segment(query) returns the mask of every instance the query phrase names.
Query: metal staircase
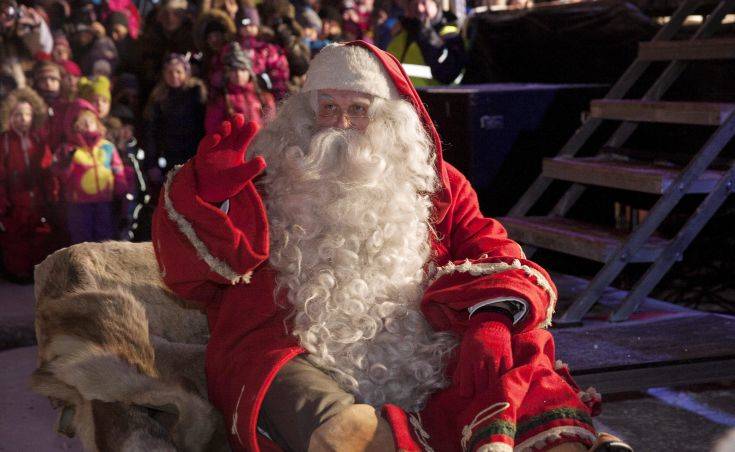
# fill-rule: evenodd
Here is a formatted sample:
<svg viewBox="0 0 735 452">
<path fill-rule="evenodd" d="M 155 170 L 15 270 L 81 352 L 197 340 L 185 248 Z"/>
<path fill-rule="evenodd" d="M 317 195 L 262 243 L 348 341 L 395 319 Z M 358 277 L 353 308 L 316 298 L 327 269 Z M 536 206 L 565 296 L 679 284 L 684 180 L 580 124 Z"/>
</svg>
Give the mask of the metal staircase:
<svg viewBox="0 0 735 452">
<path fill-rule="evenodd" d="M 735 162 L 725 171 L 711 170 L 709 166 L 735 134 L 735 104 L 703 102 L 669 102 L 660 100 L 692 60 L 735 59 L 735 39 L 710 39 L 720 26 L 726 15 L 735 9 L 735 0 L 716 1 L 684 1 L 650 43 L 640 43 L 638 57 L 610 90 L 606 97 L 592 102 L 589 117 L 555 157 L 544 161 L 542 173 L 504 219 L 500 219 L 514 239 L 527 245 L 529 254 L 537 248 L 544 248 L 597 261 L 605 264 L 569 308 L 554 323 L 558 325 L 578 324 L 628 263 L 650 263 L 649 268 L 610 317 L 611 321 L 623 321 L 633 313 L 714 214 L 734 188 Z M 592 157 L 574 158 L 604 121 L 621 121 L 602 149 L 621 149 L 640 123 L 688 124 L 715 128 L 708 139 L 683 168 L 618 161 L 599 154 Z M 564 218 L 589 185 L 661 195 L 644 220 L 629 234 Z M 666 240 L 656 235 L 657 229 L 686 194 L 708 194 L 672 240 Z M 532 217 L 526 215 L 554 180 L 573 182 L 546 216 Z M 624 98 L 653 62 L 671 61 L 640 100 Z M 688 17 L 708 5 L 712 5 L 711 11 L 690 40 L 672 40 Z"/>
</svg>

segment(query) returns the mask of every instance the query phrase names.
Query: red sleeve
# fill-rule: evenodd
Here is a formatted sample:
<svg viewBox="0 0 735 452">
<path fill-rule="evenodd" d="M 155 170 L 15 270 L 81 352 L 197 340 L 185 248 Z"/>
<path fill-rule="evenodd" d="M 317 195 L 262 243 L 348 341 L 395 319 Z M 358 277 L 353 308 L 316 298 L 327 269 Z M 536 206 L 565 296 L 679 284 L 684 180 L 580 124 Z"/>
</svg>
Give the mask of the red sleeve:
<svg viewBox="0 0 735 452">
<path fill-rule="evenodd" d="M 249 283 L 253 270 L 268 258 L 268 233 L 264 205 L 252 183 L 230 200 L 230 208 L 228 214 L 201 199 L 197 194 L 194 170 L 191 162 L 170 172 L 162 190 L 159 204 L 154 214 L 153 231 L 153 244 L 163 279 L 168 286 L 181 297 L 205 304 L 218 300 L 222 288 L 233 285 Z"/>
<path fill-rule="evenodd" d="M 513 328 L 517 332 L 548 326 L 557 296 L 557 291 L 547 272 L 537 264 L 526 259 L 520 246 L 508 238 L 505 229 L 498 221 L 483 216 L 479 209 L 476 193 L 464 176 L 447 164 L 452 198 L 451 208 L 437 229 L 442 245 L 448 249 L 446 262 L 432 272 L 432 278 L 422 301 L 422 309 L 434 328 L 441 330 L 452 330 L 461 334 L 467 326 L 468 308 L 483 301 L 500 298 L 517 298 L 527 301 L 528 312 Z"/>
</svg>

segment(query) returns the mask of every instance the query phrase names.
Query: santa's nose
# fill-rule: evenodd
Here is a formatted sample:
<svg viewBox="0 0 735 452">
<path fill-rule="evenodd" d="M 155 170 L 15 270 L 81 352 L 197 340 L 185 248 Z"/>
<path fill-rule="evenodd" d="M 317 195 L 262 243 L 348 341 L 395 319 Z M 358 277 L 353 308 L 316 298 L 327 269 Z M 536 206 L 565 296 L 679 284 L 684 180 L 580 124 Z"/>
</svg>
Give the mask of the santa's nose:
<svg viewBox="0 0 735 452">
<path fill-rule="evenodd" d="M 341 112 L 336 117 L 336 121 L 334 127 L 342 129 L 347 129 L 351 127 L 351 121 L 349 116 Z"/>
</svg>

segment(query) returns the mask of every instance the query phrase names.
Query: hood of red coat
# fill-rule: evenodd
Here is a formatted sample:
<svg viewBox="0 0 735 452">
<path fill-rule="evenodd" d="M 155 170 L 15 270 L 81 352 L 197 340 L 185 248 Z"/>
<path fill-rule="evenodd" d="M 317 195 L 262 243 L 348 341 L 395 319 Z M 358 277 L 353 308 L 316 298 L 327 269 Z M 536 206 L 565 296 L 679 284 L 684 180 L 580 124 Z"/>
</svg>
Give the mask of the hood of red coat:
<svg viewBox="0 0 735 452">
<path fill-rule="evenodd" d="M 98 115 L 96 108 L 89 102 L 83 99 L 77 99 L 67 104 L 64 109 L 63 126 L 64 141 L 84 148 L 85 144 L 81 139 L 80 135 L 74 131 L 74 124 L 81 111 L 88 110 Z"/>
</svg>

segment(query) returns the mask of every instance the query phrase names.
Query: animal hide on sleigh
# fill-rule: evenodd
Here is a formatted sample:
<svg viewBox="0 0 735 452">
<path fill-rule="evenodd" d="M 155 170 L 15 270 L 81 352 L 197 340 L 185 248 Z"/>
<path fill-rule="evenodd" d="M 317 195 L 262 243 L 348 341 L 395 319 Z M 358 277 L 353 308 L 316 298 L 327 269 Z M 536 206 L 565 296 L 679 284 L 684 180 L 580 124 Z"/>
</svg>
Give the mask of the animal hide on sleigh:
<svg viewBox="0 0 735 452">
<path fill-rule="evenodd" d="M 143 450 L 228 451 L 223 416 L 207 402 L 204 368 L 204 351 L 208 336 L 206 317 L 192 305 L 176 297 L 162 282 L 151 243 L 104 242 L 80 244 L 57 251 L 37 266 L 35 271 L 36 331 L 38 342 L 38 367 L 31 377 L 31 386 L 37 392 L 50 398 L 60 412 L 57 431 L 70 436 L 79 435 L 85 449 L 91 451 L 134 451 Z"/>
</svg>

